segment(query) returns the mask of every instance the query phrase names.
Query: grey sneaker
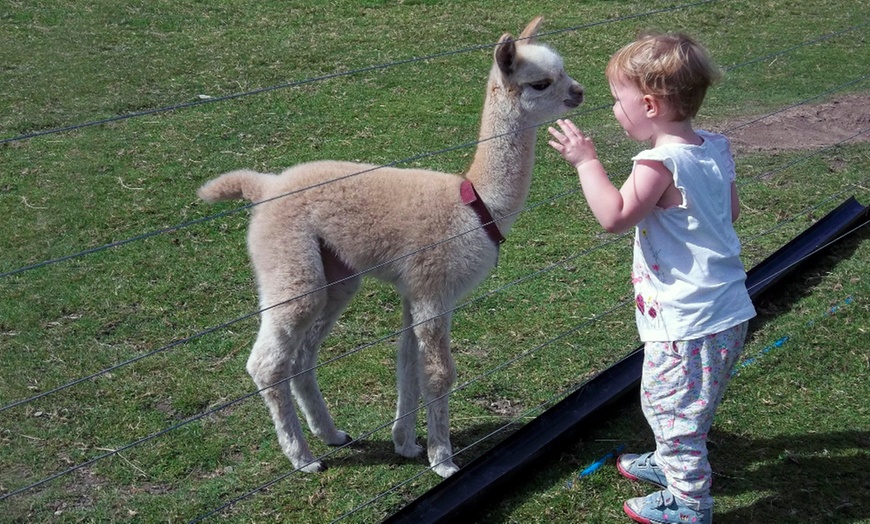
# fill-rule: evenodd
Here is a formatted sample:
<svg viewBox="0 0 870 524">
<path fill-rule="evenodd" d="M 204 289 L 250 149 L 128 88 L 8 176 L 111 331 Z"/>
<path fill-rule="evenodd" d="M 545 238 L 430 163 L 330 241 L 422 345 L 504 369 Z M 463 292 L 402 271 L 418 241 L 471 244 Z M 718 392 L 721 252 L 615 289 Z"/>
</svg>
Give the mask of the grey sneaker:
<svg viewBox="0 0 870 524">
<path fill-rule="evenodd" d="M 680 523 L 703 524 L 712 524 L 712 508 L 697 510 L 690 508 L 674 497 L 670 491 L 666 489 L 647 496 L 629 499 L 624 503 L 624 511 L 632 520 L 644 524 L 671 524 Z"/>
<path fill-rule="evenodd" d="M 662 488 L 667 487 L 667 481 L 664 472 L 657 465 L 655 459 L 654 452 L 649 452 L 641 455 L 633 454 L 624 454 L 619 456 L 617 460 L 617 468 L 620 474 L 626 478 L 648 482 Z"/>
</svg>

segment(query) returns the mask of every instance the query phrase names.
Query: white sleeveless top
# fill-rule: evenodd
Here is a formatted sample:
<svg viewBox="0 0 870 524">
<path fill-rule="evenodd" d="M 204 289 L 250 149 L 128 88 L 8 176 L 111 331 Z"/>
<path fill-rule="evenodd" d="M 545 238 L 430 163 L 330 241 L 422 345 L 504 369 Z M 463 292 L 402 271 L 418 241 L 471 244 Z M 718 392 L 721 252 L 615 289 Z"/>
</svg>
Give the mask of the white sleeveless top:
<svg viewBox="0 0 870 524">
<path fill-rule="evenodd" d="M 731 184 L 735 177 L 735 168 L 728 140 L 725 136 L 703 131 L 696 132 L 705 141 L 700 145 L 670 144 L 643 151 L 631 160 L 659 160 L 673 175 L 675 185 L 683 195 L 682 204 L 665 209 L 657 207 L 636 225 L 632 273 L 638 330 L 642 341 L 669 341 L 688 340 L 719 332 L 750 319 L 756 315 L 745 285 L 746 275 L 740 257 L 740 242 L 732 225 L 731 202 Z"/>
</svg>

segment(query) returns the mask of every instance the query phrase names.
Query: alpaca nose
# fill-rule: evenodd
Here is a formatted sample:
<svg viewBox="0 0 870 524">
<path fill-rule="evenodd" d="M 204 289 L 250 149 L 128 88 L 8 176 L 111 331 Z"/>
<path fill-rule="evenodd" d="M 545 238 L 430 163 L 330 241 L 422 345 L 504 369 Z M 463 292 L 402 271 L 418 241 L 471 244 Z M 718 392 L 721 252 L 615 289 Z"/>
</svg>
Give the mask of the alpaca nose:
<svg viewBox="0 0 870 524">
<path fill-rule="evenodd" d="M 566 105 L 573 108 L 579 106 L 583 102 L 584 98 L 584 88 L 578 83 L 574 83 L 569 90 L 570 98 L 564 102 Z"/>
</svg>

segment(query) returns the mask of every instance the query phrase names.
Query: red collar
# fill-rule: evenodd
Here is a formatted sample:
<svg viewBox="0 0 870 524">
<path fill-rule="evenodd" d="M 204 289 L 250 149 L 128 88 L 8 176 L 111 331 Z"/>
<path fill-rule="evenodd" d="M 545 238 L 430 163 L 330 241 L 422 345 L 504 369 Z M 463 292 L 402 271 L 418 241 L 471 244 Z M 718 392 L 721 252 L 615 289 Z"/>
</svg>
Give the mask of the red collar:
<svg viewBox="0 0 870 524">
<path fill-rule="evenodd" d="M 471 182 L 465 178 L 462 183 L 460 189 L 460 193 L 463 204 L 470 205 L 480 219 L 483 228 L 494 243 L 498 246 L 506 240 L 500 231 L 492 216 Z"/>
</svg>

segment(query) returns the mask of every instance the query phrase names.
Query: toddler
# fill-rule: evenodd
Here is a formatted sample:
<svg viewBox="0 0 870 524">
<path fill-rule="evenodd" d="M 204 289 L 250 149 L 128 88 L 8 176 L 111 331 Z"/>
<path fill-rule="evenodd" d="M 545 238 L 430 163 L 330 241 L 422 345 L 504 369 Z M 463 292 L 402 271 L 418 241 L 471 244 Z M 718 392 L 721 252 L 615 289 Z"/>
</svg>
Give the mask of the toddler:
<svg viewBox="0 0 870 524">
<path fill-rule="evenodd" d="M 614 116 L 630 138 L 651 146 L 634 157 L 632 172 L 619 190 L 612 184 L 596 154 L 593 144 L 570 120 L 558 120 L 559 130 L 548 128 L 553 138 L 549 143 L 577 170 L 583 193 L 594 216 L 609 233 L 635 229 L 631 277 L 634 289 L 637 327 L 645 348 L 641 387 L 641 407 L 656 440 L 656 450 L 641 455 L 625 454 L 617 459 L 618 472 L 631 479 L 647 481 L 663 489 L 648 496 L 626 500 L 624 510 L 632 520 L 643 523 L 712 522 L 711 473 L 706 446 L 707 435 L 746 336 L 748 320 L 756 315 L 745 285 L 746 273 L 739 257 L 741 245 L 731 223 L 738 218 L 739 204 L 735 181 L 735 168 L 727 137 L 693 128 L 692 122 L 709 87 L 719 76 L 706 51 L 691 38 L 681 34 L 645 35 L 615 53 L 605 71 L 614 100 Z"/>
</svg>

